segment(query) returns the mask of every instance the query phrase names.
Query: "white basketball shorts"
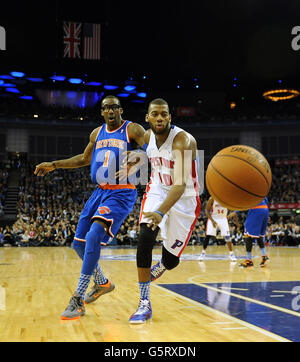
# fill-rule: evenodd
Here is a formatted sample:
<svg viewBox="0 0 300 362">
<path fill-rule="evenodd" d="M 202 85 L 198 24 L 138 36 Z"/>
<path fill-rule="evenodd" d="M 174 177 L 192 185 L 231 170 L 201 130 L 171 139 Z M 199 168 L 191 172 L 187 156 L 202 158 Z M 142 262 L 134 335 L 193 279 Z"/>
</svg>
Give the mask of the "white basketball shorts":
<svg viewBox="0 0 300 362">
<path fill-rule="evenodd" d="M 188 242 L 195 225 L 200 214 L 201 204 L 199 197 L 192 197 L 182 198 L 176 202 L 176 203 L 163 218 L 161 222 L 158 226 L 160 228 L 160 232 L 164 247 L 171 253 L 176 256 L 180 257 L 180 256 Z M 145 193 L 142 201 L 140 217 L 139 223 L 148 223 L 151 221 L 141 214 L 143 211 L 148 212 L 152 212 L 156 211 L 166 198 L 166 194 L 157 195 L 157 194 Z"/>
<path fill-rule="evenodd" d="M 218 218 L 220 219 L 215 218 L 214 219 L 218 225 L 219 226 L 217 226 L 220 230 L 221 236 L 226 237 L 230 236 L 230 233 L 229 226 L 227 218 Z M 216 236 L 216 234 L 217 228 L 215 228 L 210 220 L 208 218 L 207 222 L 206 231 L 206 235 L 215 236 Z"/>
</svg>

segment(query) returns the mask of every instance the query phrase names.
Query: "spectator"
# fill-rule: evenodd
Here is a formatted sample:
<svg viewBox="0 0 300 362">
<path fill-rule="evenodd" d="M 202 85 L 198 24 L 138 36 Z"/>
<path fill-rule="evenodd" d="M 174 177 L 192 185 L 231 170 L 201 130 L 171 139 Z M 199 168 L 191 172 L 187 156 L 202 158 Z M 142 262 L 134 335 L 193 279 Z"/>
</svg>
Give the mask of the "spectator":
<svg viewBox="0 0 300 362">
<path fill-rule="evenodd" d="M 130 245 L 137 245 L 137 227 L 138 226 L 134 225 L 133 226 L 128 228 L 127 235 L 127 239 Z"/>
<path fill-rule="evenodd" d="M 127 245 L 127 240 L 126 238 L 127 232 L 125 228 L 125 227 L 124 223 L 120 228 L 118 232 L 116 237 L 118 245 Z"/>
<path fill-rule="evenodd" d="M 25 231 L 21 237 L 21 239 L 18 243 L 18 246 L 26 247 L 27 246 L 31 246 L 29 242 L 30 237 L 29 236 L 28 230 L 25 230 Z"/>
<path fill-rule="evenodd" d="M 7 226 L 5 230 L 4 229 L 3 238 L 3 242 L 4 240 L 3 246 L 13 246 L 15 245 L 15 241 L 12 232 L 11 227 Z"/>
</svg>

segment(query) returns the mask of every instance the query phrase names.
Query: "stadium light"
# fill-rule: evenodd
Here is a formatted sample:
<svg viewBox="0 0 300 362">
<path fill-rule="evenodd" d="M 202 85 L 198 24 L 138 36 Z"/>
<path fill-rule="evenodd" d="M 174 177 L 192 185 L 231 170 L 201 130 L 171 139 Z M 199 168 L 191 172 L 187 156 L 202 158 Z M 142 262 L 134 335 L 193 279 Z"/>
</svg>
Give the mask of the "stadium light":
<svg viewBox="0 0 300 362">
<path fill-rule="evenodd" d="M 119 97 L 127 97 L 130 95 L 127 93 L 120 93 L 116 95 Z"/>
<path fill-rule="evenodd" d="M 58 75 L 60 76 L 55 75 L 53 76 L 51 76 L 50 79 L 57 81 L 63 81 L 67 78 L 64 76 Z"/>
<path fill-rule="evenodd" d="M 10 75 L 14 77 L 21 78 L 25 76 L 25 73 L 16 71 L 12 71 L 11 73 L 10 71 Z"/>
<path fill-rule="evenodd" d="M 298 90 L 294 89 L 273 89 L 275 90 L 271 90 L 264 92 L 262 96 L 266 99 L 268 99 L 272 101 L 275 101 L 286 100 L 294 98 L 300 95 L 300 93 Z"/>
<path fill-rule="evenodd" d="M 43 78 L 31 77 L 27 77 L 26 79 L 32 82 L 37 82 L 35 83 L 42 82 L 45 80 Z"/>
<path fill-rule="evenodd" d="M 84 85 L 93 86 L 99 86 L 103 84 L 100 82 L 91 81 L 91 82 L 84 83 L 86 84 Z"/>
<path fill-rule="evenodd" d="M 74 84 L 78 84 L 82 83 L 82 80 L 78 78 L 69 78 L 68 81 L 69 83 Z"/>
<path fill-rule="evenodd" d="M 5 92 L 16 93 L 20 93 L 20 91 L 16 88 L 9 87 L 5 89 L 7 91 Z"/>
<path fill-rule="evenodd" d="M 132 91 L 136 89 L 136 86 L 132 85 L 127 85 L 124 87 L 124 91 L 125 90 L 129 92 Z"/>
<path fill-rule="evenodd" d="M 27 100 L 31 100 L 34 98 L 31 96 L 27 96 L 26 95 L 18 97 L 21 99 Z"/>
<path fill-rule="evenodd" d="M 3 79 L 10 80 L 15 78 L 10 75 L 0 75 L 0 79 Z"/>
<path fill-rule="evenodd" d="M 148 95 L 144 92 L 141 92 L 137 93 L 137 96 L 142 98 L 146 98 L 147 96 Z"/>
<path fill-rule="evenodd" d="M 16 87 L 16 84 L 10 83 L 3 83 L 1 84 L 0 82 L 0 87 L 10 87 L 8 88 L 12 87 Z"/>
<path fill-rule="evenodd" d="M 104 85 L 104 89 L 109 90 L 114 90 L 118 88 L 118 86 L 112 85 Z"/>
</svg>

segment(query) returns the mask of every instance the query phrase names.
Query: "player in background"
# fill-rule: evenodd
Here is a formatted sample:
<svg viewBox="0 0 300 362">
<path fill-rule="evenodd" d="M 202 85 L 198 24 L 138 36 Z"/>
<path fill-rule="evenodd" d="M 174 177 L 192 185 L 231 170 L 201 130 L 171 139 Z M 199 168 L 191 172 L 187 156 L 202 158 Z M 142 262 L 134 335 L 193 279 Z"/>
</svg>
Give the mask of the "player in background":
<svg viewBox="0 0 300 362">
<path fill-rule="evenodd" d="M 268 223 L 269 213 L 268 205 L 268 201 L 267 196 L 263 201 L 256 206 L 249 210 L 246 218 L 244 230 L 244 236 L 246 252 L 246 259 L 240 266 L 245 268 L 250 267 L 254 265 L 252 259 L 252 252 L 253 240 L 256 240 L 261 252 L 262 258 L 260 265 L 262 267 L 264 267 L 269 259 L 266 253 L 264 242 L 264 238 L 266 231 Z M 236 210 L 234 213 L 239 214 Z"/>
<path fill-rule="evenodd" d="M 124 152 L 144 145 L 144 128 L 137 124 L 122 119 L 123 110 L 118 98 L 114 96 L 106 96 L 101 103 L 101 114 L 106 123 L 91 132 L 89 143 L 82 154 L 63 160 L 42 163 L 36 166 L 35 175 L 42 176 L 58 168 L 67 169 L 77 168 L 91 165 L 91 177 L 96 186 L 94 191 L 85 205 L 80 217 L 72 246 L 83 262 L 77 288 L 70 300 L 69 304 L 62 314 L 61 319 L 71 320 L 79 318 L 85 314 L 85 303 L 90 303 L 96 300 L 100 296 L 113 290 L 115 286 L 104 275 L 98 263 L 100 257 L 101 243 L 106 244 L 116 233 L 124 220 L 131 211 L 136 201 L 137 193 L 135 186 L 129 183 L 121 184 L 114 176 L 123 160 L 118 160 Z M 90 292 L 85 295 L 92 275 L 94 275 L 94 285 Z"/>
<path fill-rule="evenodd" d="M 143 323 L 152 317 L 152 309 L 150 301 L 150 282 L 161 276 L 165 271 L 175 268 L 179 263 L 181 254 L 187 244 L 200 212 L 201 205 L 199 197 L 199 188 L 196 163 L 197 145 L 194 137 L 182 129 L 172 125 L 168 103 L 159 98 L 152 101 L 149 105 L 145 121 L 149 123 L 150 129 L 146 131 L 144 138 L 144 147 L 152 167 L 152 173 L 143 198 L 140 215 L 140 228 L 136 259 L 138 274 L 138 282 L 140 293 L 140 300 L 136 312 L 131 315 L 129 322 L 135 324 Z M 152 260 L 152 251 L 159 229 L 163 240 L 161 260 L 151 268 Z"/>
<path fill-rule="evenodd" d="M 215 238 L 216 237 L 217 229 L 218 227 L 220 229 L 221 235 L 224 239 L 228 247 L 229 251 L 229 256 L 232 262 L 237 260 L 233 252 L 230 231 L 228 221 L 229 219 L 234 218 L 237 228 L 239 228 L 239 223 L 237 215 L 234 213 L 232 213 L 227 216 L 228 212 L 228 209 L 220 205 L 217 201 L 210 197 L 206 205 L 205 212 L 206 218 L 207 216 L 206 236 L 204 240 L 202 248 L 203 248 L 202 252 L 200 255 L 199 260 L 202 261 L 205 259 L 206 254 L 206 250 L 211 236 Z"/>
</svg>

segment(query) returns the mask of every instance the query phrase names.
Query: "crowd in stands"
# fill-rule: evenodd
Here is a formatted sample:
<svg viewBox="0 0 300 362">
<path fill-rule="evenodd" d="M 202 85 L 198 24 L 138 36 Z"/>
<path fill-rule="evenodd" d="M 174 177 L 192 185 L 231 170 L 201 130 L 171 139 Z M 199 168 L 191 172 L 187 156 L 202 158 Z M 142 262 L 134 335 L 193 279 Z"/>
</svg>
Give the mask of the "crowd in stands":
<svg viewBox="0 0 300 362">
<path fill-rule="evenodd" d="M 268 196 L 269 203 L 277 203 L 281 202 L 294 203 L 300 203 L 300 164 L 294 164 L 278 165 L 274 164 L 271 168 L 272 168 L 272 186 L 270 192 Z"/>
<path fill-rule="evenodd" d="M 18 169 L 20 182 L 19 189 L 19 198 L 17 206 L 18 212 L 17 220 L 11 225 L 3 225 L 0 229 L 0 246 L 71 246 L 80 214 L 87 200 L 96 186 L 90 181 L 90 172 L 89 167 L 71 170 L 63 170 L 59 169 L 43 177 L 34 176 L 34 166 L 29 162 L 23 162 Z M 284 165 L 273 168 L 273 183 L 269 198 L 269 202 L 299 202 L 300 165 Z M 300 235 L 299 226 L 295 224 L 294 216 L 284 217 L 279 217 L 276 212 L 271 214 L 265 240 L 268 245 L 300 245 Z M 133 210 L 124 222 L 119 231 L 111 243 L 121 246 L 136 246 L 139 230 L 138 224 L 140 207 L 143 194 L 143 187 L 138 187 L 138 199 Z M 190 246 L 200 244 L 204 241 L 206 227 L 205 206 L 209 196 L 206 191 L 200 196 L 202 205 L 201 214 L 189 241 Z M 247 213 L 240 213 L 240 227 L 230 223 L 233 244 L 240 245 L 244 243 L 243 236 L 243 227 Z M 0 172 L 0 201 L 4 204 L 8 173 L 6 164 L 2 164 Z M 216 244 L 224 243 L 223 239 L 217 235 Z M 158 237 L 157 244 L 161 242 Z"/>
<path fill-rule="evenodd" d="M 1 162 L 0 165 L 0 218 L 4 211 L 4 205 L 5 195 L 7 190 L 8 174 L 8 168 L 10 168 L 10 164 L 8 162 L 8 164 Z"/>
<path fill-rule="evenodd" d="M 230 107 L 230 102 L 225 100 L 215 103 L 213 93 L 209 98 L 204 101 L 192 102 L 190 106 L 193 107 L 193 114 L 186 117 L 176 113 L 179 107 L 185 106 L 189 106 L 189 101 L 187 99 L 181 100 L 182 104 L 171 96 L 166 98 L 170 106 L 170 111 L 172 115 L 176 116 L 176 123 L 181 124 L 200 124 L 204 122 L 215 122 L 220 123 L 237 122 L 242 123 L 248 121 L 265 121 L 298 120 L 300 116 L 300 104 L 297 99 L 284 103 L 278 103 L 262 100 L 254 104 L 247 100 L 237 102 L 236 107 Z M 62 105 L 55 104 L 51 105 L 44 105 L 36 96 L 32 101 L 11 98 L 6 98 L 0 99 L 0 117 L 9 117 L 21 119 L 34 119 L 34 114 L 38 114 L 39 119 L 50 121 L 69 121 L 98 123 L 100 113 L 100 104 L 99 102 L 93 106 L 87 106 L 83 108 L 66 104 Z M 127 118 L 138 122 L 143 121 L 147 110 L 147 100 L 143 103 L 133 103 L 129 100 L 121 99 L 122 104 L 125 110 Z"/>
</svg>

